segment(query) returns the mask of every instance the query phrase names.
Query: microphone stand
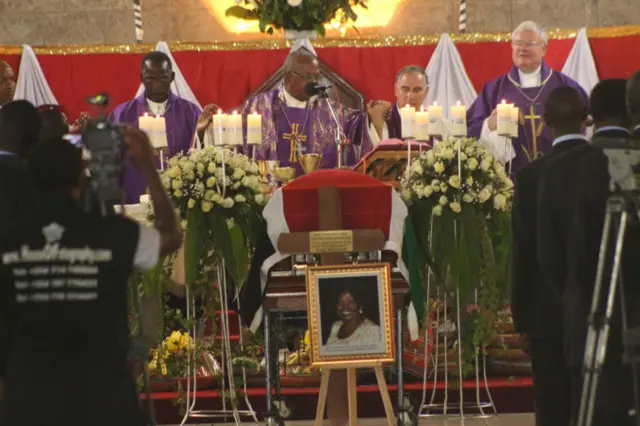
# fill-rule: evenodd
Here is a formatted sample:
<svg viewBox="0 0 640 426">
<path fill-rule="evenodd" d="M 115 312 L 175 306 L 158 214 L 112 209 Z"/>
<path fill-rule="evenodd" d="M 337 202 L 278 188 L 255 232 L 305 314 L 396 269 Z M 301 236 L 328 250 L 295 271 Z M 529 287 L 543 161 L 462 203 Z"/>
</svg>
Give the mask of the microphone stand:
<svg viewBox="0 0 640 426">
<path fill-rule="evenodd" d="M 346 138 L 340 122 L 330 101 L 326 88 L 320 91 L 320 98 L 325 99 L 330 111 L 332 117 L 335 123 L 337 128 L 337 132 L 335 134 L 337 150 L 337 158 L 338 164 L 337 168 L 341 170 L 346 162 L 344 156 L 344 150 Z"/>
</svg>

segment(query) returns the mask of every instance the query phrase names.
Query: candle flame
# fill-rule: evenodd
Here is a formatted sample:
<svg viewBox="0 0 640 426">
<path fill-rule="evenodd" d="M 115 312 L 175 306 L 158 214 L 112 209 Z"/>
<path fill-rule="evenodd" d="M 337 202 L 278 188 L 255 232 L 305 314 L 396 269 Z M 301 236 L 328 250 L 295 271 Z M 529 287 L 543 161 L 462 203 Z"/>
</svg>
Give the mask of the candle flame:
<svg viewBox="0 0 640 426">
<path fill-rule="evenodd" d="M 420 108 L 421 112 L 424 112 L 424 106 L 423 104 Z"/>
<path fill-rule="evenodd" d="M 237 115 L 238 113 L 238 112 L 234 110 L 232 113 L 232 115 Z"/>
<path fill-rule="evenodd" d="M 502 104 L 506 104 L 506 100 L 504 98 L 502 101 Z"/>
<path fill-rule="evenodd" d="M 149 115 L 146 111 L 143 116 L 146 117 L 150 116 Z"/>
<path fill-rule="evenodd" d="M 457 101 L 456 104 L 457 106 L 461 106 L 461 102 L 459 101 Z"/>
<path fill-rule="evenodd" d="M 220 109 L 218 109 L 217 113 L 218 115 L 222 115 L 223 113 L 224 112 Z"/>
<path fill-rule="evenodd" d="M 433 106 L 437 106 L 437 102 L 435 100 L 433 103 Z"/>
</svg>

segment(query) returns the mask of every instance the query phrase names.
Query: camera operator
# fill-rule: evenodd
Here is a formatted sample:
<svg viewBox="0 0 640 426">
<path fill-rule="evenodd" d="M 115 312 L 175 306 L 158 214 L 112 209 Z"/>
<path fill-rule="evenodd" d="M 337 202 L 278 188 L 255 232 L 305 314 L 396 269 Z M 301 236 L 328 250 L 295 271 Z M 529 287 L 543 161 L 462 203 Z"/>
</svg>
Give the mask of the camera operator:
<svg viewBox="0 0 640 426">
<path fill-rule="evenodd" d="M 155 228 L 144 226 L 122 216 L 85 213 L 80 204 L 85 181 L 82 151 L 63 139 L 51 140 L 39 144 L 32 153 L 29 166 L 40 195 L 40 206 L 0 242 L 0 320 L 8 324 L 7 335 L 0 336 L 0 376 L 5 379 L 4 406 L 4 424 L 14 426 L 140 426 L 144 424 L 133 376 L 126 363 L 129 341 L 127 306 L 127 281 L 134 267 L 150 269 L 158 262 L 159 257 L 177 250 L 181 242 L 181 233 L 172 204 L 164 190 L 153 162 L 152 149 L 145 134 L 137 129 L 125 129 L 124 136 L 130 157 L 148 183 L 156 217 Z"/>
<path fill-rule="evenodd" d="M 637 260 L 640 249 L 640 228 L 637 220 L 632 220 L 626 231 L 621 259 L 621 285 L 618 289 L 610 325 L 611 329 L 608 339 L 606 358 L 600 374 L 595 402 L 593 425 L 633 425 L 636 421 L 628 414 L 634 403 L 634 393 L 631 367 L 623 361 L 622 308 L 619 296 L 624 292 L 626 314 L 629 327 L 637 327 L 640 323 L 640 311 L 637 304 L 640 299 L 640 265 Z M 582 155 L 576 178 L 580 184 L 577 188 L 575 222 L 571 233 L 574 263 L 570 269 L 571 280 L 580 291 L 574 295 L 585 307 L 590 305 L 593 296 L 608 199 L 612 194 L 608 155 L 598 146 L 599 140 L 595 134 L 592 147 Z M 601 309 L 602 313 L 609 289 L 609 285 L 614 260 L 612 255 L 616 241 L 617 229 L 613 228 L 610 236 L 602 289 L 600 293 Z M 577 367 L 572 379 L 573 395 L 579 395 L 583 390 L 583 377 Z M 629 88 L 635 85 L 629 80 L 627 87 L 627 104 L 629 111 L 638 110 L 639 105 L 629 98 Z M 582 317 L 583 325 L 587 324 L 587 317 Z M 640 79 L 636 78 L 636 85 L 640 83 Z"/>
</svg>

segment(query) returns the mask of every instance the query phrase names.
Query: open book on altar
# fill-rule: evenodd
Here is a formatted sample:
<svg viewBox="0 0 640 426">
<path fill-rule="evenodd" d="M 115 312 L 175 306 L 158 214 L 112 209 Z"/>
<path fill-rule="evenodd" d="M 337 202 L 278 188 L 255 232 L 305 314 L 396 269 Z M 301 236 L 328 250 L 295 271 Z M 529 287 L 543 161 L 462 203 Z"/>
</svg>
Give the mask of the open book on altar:
<svg viewBox="0 0 640 426">
<path fill-rule="evenodd" d="M 397 139 L 389 139 L 380 142 L 373 150 L 366 154 L 362 160 L 353 167 L 354 171 L 372 176 L 377 179 L 394 187 L 399 187 L 401 178 L 405 172 L 409 155 L 413 160 L 423 151 L 430 149 L 431 145 L 427 143 L 414 141 L 407 142 Z"/>
</svg>

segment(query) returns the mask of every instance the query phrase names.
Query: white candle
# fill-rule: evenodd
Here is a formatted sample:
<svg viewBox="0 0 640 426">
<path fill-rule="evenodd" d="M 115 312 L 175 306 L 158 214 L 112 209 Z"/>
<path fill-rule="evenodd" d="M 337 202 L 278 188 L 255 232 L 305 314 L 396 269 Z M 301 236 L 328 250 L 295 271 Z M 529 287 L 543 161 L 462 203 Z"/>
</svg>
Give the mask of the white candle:
<svg viewBox="0 0 640 426">
<path fill-rule="evenodd" d="M 504 99 L 500 104 L 497 105 L 497 130 L 498 134 L 507 136 L 511 134 L 512 130 L 512 122 L 511 111 L 512 107 L 509 103 L 508 105 Z"/>
<path fill-rule="evenodd" d="M 248 115 L 247 118 L 247 144 L 252 145 L 260 145 L 262 142 L 262 116 L 256 112 Z"/>
<path fill-rule="evenodd" d="M 518 136 L 519 118 L 520 120 L 519 113 L 519 108 L 514 105 L 511 105 L 511 117 L 512 125 L 510 135 L 513 138 L 517 138 Z"/>
<path fill-rule="evenodd" d="M 429 119 L 428 112 L 424 111 L 424 107 L 421 107 L 421 110 L 416 113 L 414 130 L 416 140 L 423 141 L 429 141 L 429 133 L 428 129 L 429 123 Z"/>
<path fill-rule="evenodd" d="M 432 105 L 428 107 L 428 114 L 429 122 L 428 131 L 431 136 L 443 136 L 442 125 L 443 111 L 443 107 L 438 105 L 435 101 Z"/>
<path fill-rule="evenodd" d="M 165 117 L 158 117 L 150 116 L 145 113 L 145 115 L 140 117 L 139 118 L 138 128 L 143 131 L 148 135 L 151 144 L 154 149 L 160 149 L 168 147 L 166 131 Z"/>
<path fill-rule="evenodd" d="M 235 111 L 231 115 L 227 117 L 227 121 L 228 139 L 227 143 L 230 145 L 243 145 L 242 116 Z"/>
<path fill-rule="evenodd" d="M 226 127 L 227 116 L 222 110 L 218 110 L 217 113 L 213 117 L 213 121 L 211 129 L 213 133 L 213 141 L 214 145 L 218 145 L 222 146 L 228 144 L 227 140 L 227 136 Z"/>
<path fill-rule="evenodd" d="M 451 106 L 450 113 L 452 125 L 452 134 L 457 137 L 467 137 L 466 107 L 458 101 L 455 106 Z"/>
<path fill-rule="evenodd" d="M 140 199 L 140 204 L 149 204 L 150 202 L 150 195 L 148 194 L 143 194 L 142 196 L 141 194 L 139 201 Z"/>
<path fill-rule="evenodd" d="M 416 118 L 416 112 L 414 108 L 408 105 L 400 109 L 401 126 L 402 138 L 406 139 L 414 137 L 414 126 Z"/>
</svg>

